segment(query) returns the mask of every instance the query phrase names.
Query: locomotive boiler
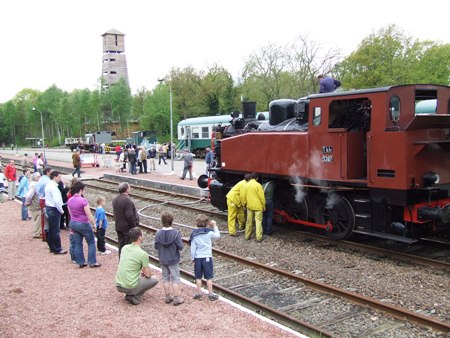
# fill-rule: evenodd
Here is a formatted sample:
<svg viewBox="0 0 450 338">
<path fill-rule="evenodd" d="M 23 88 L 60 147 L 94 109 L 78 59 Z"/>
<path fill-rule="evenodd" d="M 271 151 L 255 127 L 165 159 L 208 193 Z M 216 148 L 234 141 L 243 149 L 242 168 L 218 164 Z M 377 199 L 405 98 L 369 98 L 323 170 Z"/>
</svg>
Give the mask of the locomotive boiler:
<svg viewBox="0 0 450 338">
<path fill-rule="evenodd" d="M 226 210 L 226 194 L 246 173 L 255 172 L 260 176 L 260 184 L 272 180 L 276 185 L 274 196 L 274 217 L 276 222 L 297 224 L 301 226 L 321 229 L 334 239 L 345 239 L 353 233 L 362 233 L 409 243 L 429 234 L 447 236 L 450 232 L 450 137 L 450 87 L 439 85 L 399 85 L 380 88 L 316 94 L 296 100 L 284 99 L 271 102 L 269 108 L 269 123 L 257 120 L 255 112 L 244 111 L 241 118 L 235 113 L 230 125 L 216 130 L 215 150 L 218 167 L 210 169 L 214 179 L 209 185 L 211 204 L 222 210 Z"/>
</svg>

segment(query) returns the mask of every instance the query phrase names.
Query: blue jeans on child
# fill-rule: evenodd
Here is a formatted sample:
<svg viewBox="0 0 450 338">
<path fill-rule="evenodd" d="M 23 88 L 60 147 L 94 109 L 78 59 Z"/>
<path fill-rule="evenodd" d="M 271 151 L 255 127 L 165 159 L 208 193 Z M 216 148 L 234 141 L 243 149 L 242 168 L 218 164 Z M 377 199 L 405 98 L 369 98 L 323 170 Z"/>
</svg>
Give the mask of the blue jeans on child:
<svg viewBox="0 0 450 338">
<path fill-rule="evenodd" d="M 88 246 L 88 265 L 97 264 L 96 253 L 95 240 L 93 231 L 91 225 L 88 223 L 79 222 L 71 220 L 70 223 L 70 227 L 73 232 L 74 249 L 75 259 L 76 263 L 80 265 L 86 263 L 84 255 L 83 246 L 83 238 L 85 238 L 87 242 Z"/>
<path fill-rule="evenodd" d="M 21 197 L 22 205 L 21 213 L 22 219 L 23 220 L 28 220 L 28 208 L 26 204 L 26 197 Z"/>
</svg>

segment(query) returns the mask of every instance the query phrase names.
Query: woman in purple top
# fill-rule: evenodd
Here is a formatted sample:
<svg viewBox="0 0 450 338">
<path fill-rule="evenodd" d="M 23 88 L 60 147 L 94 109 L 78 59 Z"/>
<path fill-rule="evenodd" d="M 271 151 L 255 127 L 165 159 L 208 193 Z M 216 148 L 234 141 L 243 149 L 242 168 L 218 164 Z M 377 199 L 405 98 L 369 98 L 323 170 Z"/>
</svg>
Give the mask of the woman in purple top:
<svg viewBox="0 0 450 338">
<path fill-rule="evenodd" d="M 101 267 L 101 265 L 97 263 L 95 241 L 94 237 L 95 221 L 91 213 L 88 201 L 83 196 L 85 186 L 81 181 L 77 181 L 71 188 L 72 196 L 67 203 L 71 218 L 70 223 L 70 227 L 73 232 L 75 261 L 80 266 L 78 267 L 83 268 L 87 266 L 84 255 L 83 244 L 83 237 L 85 238 L 88 244 L 88 263 L 91 268 Z"/>
</svg>

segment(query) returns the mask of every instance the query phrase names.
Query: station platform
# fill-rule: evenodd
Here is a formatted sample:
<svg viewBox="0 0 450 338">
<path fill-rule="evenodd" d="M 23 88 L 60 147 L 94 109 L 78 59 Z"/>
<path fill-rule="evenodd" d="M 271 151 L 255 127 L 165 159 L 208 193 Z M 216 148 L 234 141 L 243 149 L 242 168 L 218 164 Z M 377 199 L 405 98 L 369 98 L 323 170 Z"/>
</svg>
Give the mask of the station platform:
<svg viewBox="0 0 450 338">
<path fill-rule="evenodd" d="M 188 282 L 181 284 L 181 290 L 185 303 L 179 306 L 168 305 L 164 303 L 164 292 L 161 282 L 145 294 L 140 305 L 134 306 L 125 301 L 123 295 L 115 290 L 114 281 L 118 260 L 117 251 L 109 255 L 97 255 L 97 260 L 102 266 L 96 269 L 87 268 L 81 269 L 71 262 L 69 254 L 61 255 L 50 254 L 47 244 L 40 239 L 32 239 L 32 221 L 21 221 L 20 203 L 13 201 L 0 203 L 0 257 L 2 258 L 0 266 L 0 337 L 7 337 L 194 337 L 296 337 L 302 336 L 296 332 L 286 329 L 271 321 L 221 298 L 216 302 L 192 300 L 195 288 Z M 63 249 L 69 249 L 69 232 L 62 229 L 61 236 Z M 160 270 L 151 266 L 152 273 L 160 280 Z M 86 258 L 87 248 L 84 244 Z"/>
<path fill-rule="evenodd" d="M 97 154 L 95 161 L 99 166 L 83 165 L 81 169 L 81 179 L 98 179 L 102 178 L 120 183 L 125 181 L 131 184 L 155 188 L 179 193 L 199 197 L 207 196 L 208 192 L 198 187 L 197 182 L 198 177 L 206 172 L 206 165 L 203 160 L 199 159 L 194 160 L 193 175 L 193 180 L 189 180 L 189 173 L 183 181 L 181 179 L 184 163 L 183 161 L 173 161 L 173 171 L 170 159 L 166 159 L 166 165 L 162 161 L 160 165 L 156 159 L 155 170 L 148 170 L 148 173 L 134 175 L 124 172 L 118 172 L 115 160 L 116 156 L 113 154 Z M 70 150 L 64 149 L 48 149 L 46 152 L 49 166 L 64 173 L 62 176 L 67 185 L 72 178 L 71 173 L 73 169 Z M 4 165 L 8 159 L 14 159 L 18 164 L 26 152 L 30 161 L 35 150 L 31 149 L 22 149 L 18 151 L 6 150 L 0 150 Z M 89 154 L 86 156 L 94 156 L 94 154 Z M 150 169 L 150 164 L 147 168 Z"/>
</svg>

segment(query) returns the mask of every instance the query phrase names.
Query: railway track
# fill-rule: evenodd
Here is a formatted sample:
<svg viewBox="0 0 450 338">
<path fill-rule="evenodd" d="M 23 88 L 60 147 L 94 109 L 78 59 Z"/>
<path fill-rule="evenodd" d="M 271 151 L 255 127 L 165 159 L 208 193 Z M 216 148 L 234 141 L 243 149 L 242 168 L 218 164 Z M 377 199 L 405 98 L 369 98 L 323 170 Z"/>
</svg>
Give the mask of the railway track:
<svg viewBox="0 0 450 338">
<path fill-rule="evenodd" d="M 374 255 L 374 259 L 385 259 L 402 260 L 411 264 L 418 264 L 439 269 L 446 271 L 450 271 L 450 262 L 444 259 L 450 256 L 450 252 L 440 248 L 435 250 L 429 249 L 427 253 L 441 258 L 441 259 L 426 257 L 418 250 L 416 254 L 409 253 L 381 247 L 383 242 L 368 244 L 362 243 L 354 240 L 340 241 L 333 240 L 328 237 L 319 235 L 309 232 L 294 230 L 301 233 L 302 237 L 311 239 L 330 246 L 334 246 L 350 250 L 357 250 L 365 254 Z M 198 213 L 204 213 L 212 217 L 218 218 L 225 222 L 227 213 L 219 212 L 214 208 L 204 199 L 194 197 L 187 195 L 181 195 L 171 192 L 155 189 L 145 187 L 133 186 L 131 196 L 140 200 L 153 202 L 150 204 L 146 203 L 139 211 L 140 215 L 146 218 L 158 221 L 158 216 L 147 215 L 154 213 L 158 215 L 160 208 L 168 206 L 186 209 Z M 117 182 L 100 180 L 83 181 L 89 187 L 106 191 L 115 194 L 117 193 Z M 278 227 L 278 229 L 287 233 L 292 233 L 292 228 L 286 230 L 286 228 Z M 222 225 L 221 232 L 228 233 L 227 228 Z"/>
<path fill-rule="evenodd" d="M 151 188 L 132 185 L 132 190 L 129 195 L 134 198 L 147 201 L 152 202 L 152 205 L 163 205 L 177 207 L 191 210 L 200 213 L 204 213 L 216 217 L 224 217 L 224 213 L 219 211 L 208 203 L 208 201 L 204 198 L 193 197 L 189 195 L 179 194 L 158 189 Z M 103 180 L 84 180 L 83 183 L 88 187 L 105 191 L 113 194 L 117 194 L 117 182 L 101 179 Z"/>
<path fill-rule="evenodd" d="M 215 287 L 224 295 L 238 302 L 295 330 L 308 335 L 331 337 L 339 336 L 352 337 L 366 337 L 379 335 L 393 337 L 409 337 L 411 332 L 418 332 L 425 337 L 431 328 L 444 334 L 450 332 L 450 324 L 442 322 L 430 317 L 415 313 L 399 307 L 390 305 L 374 299 L 320 282 L 303 277 L 291 272 L 257 262 L 251 258 L 246 258 L 213 248 L 216 275 L 214 279 Z M 192 278 L 192 264 L 190 260 L 189 250 L 184 249 L 182 253 L 182 260 L 181 265 L 186 276 Z M 150 243 L 142 246 L 147 251 L 152 259 L 157 263 L 157 254 Z M 153 233 L 158 229 L 147 225 L 141 224 L 145 231 Z M 112 237 L 108 236 L 111 241 L 116 241 Z M 183 238 L 186 243 L 188 238 Z"/>
</svg>

